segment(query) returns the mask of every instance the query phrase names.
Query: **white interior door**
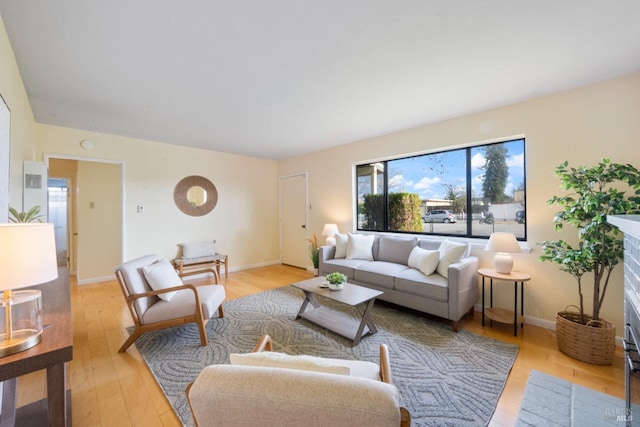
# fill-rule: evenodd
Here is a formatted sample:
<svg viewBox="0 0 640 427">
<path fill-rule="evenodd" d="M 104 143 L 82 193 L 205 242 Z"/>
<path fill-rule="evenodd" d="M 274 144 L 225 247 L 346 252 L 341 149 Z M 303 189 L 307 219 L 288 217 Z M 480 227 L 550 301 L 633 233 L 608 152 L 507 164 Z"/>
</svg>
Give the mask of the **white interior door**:
<svg viewBox="0 0 640 427">
<path fill-rule="evenodd" d="M 306 227 L 307 221 L 307 184 L 306 173 L 280 178 L 280 225 L 281 263 L 306 269 L 310 262 L 308 252 L 307 231 Z"/>
</svg>

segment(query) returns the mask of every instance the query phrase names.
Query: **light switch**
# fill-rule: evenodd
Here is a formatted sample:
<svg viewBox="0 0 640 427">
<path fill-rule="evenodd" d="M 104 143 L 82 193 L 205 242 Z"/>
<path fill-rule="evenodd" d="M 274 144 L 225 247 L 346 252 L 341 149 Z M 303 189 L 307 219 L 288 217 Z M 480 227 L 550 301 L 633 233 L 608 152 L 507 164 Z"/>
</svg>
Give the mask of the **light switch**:
<svg viewBox="0 0 640 427">
<path fill-rule="evenodd" d="M 143 205 L 138 205 L 137 208 L 137 212 L 140 213 L 144 213 L 145 208 L 144 207 Z"/>
<path fill-rule="evenodd" d="M 94 201 L 90 201 L 89 203 L 89 207 L 90 209 L 94 209 L 95 207 L 95 203 Z"/>
</svg>

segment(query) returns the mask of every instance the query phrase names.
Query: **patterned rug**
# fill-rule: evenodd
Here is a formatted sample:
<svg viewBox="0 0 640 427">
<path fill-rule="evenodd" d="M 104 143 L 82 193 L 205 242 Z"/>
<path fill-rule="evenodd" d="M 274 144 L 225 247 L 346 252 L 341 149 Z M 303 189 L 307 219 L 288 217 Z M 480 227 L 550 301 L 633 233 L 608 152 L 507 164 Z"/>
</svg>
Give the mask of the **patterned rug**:
<svg viewBox="0 0 640 427">
<path fill-rule="evenodd" d="M 225 317 L 211 319 L 207 325 L 209 345 L 201 348 L 197 328 L 194 324 L 146 333 L 135 344 L 185 427 L 193 425 L 184 389 L 206 365 L 229 363 L 229 354 L 250 352 L 262 334 L 270 334 L 274 340 L 274 351 L 379 362 L 379 343 L 386 343 L 389 347 L 393 380 L 399 391 L 401 402 L 411 413 L 413 426 L 486 426 L 490 421 L 519 347 L 464 331 L 455 334 L 449 324 L 428 319 L 415 314 L 403 311 L 392 305 L 377 302 L 371 314 L 379 333 L 364 337 L 357 347 L 351 347 L 348 340 L 303 319 L 294 319 L 303 299 L 301 290 L 288 286 L 224 302 Z M 346 311 L 352 308 L 322 300 L 334 308 Z"/>
</svg>

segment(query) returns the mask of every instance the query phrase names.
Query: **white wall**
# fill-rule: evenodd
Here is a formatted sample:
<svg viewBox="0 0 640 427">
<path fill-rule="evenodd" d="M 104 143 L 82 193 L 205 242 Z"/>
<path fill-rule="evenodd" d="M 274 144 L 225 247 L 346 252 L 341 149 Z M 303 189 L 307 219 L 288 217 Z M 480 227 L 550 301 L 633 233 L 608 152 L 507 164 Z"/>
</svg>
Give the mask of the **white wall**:
<svg viewBox="0 0 640 427">
<path fill-rule="evenodd" d="M 553 321 L 555 312 L 577 302 L 577 286 L 570 276 L 559 271 L 557 266 L 536 261 L 541 251 L 538 242 L 560 238 L 553 230 L 552 221 L 555 210 L 547 206 L 546 201 L 559 192 L 559 183 L 554 175 L 555 167 L 567 159 L 574 165 L 595 163 L 603 157 L 610 157 L 614 162 L 631 163 L 640 168 L 640 155 L 637 147 L 640 140 L 640 74 L 637 74 L 509 106 L 352 143 L 335 148 L 284 160 L 279 163 L 279 174 L 284 175 L 307 171 L 309 179 L 309 201 L 311 205 L 309 232 L 320 234 L 324 223 L 337 223 L 342 232 L 354 230 L 353 205 L 353 164 L 396 156 L 454 147 L 517 135 L 526 135 L 527 199 L 528 244 L 533 253 L 516 255 L 516 269 L 530 273 L 534 277 L 525 287 L 525 315 Z M 623 320 L 623 284 L 622 265 L 616 270 L 601 315 L 616 324 L 618 336 L 622 334 Z M 513 307 L 512 286 L 499 287 L 494 297 L 500 306 Z M 483 266 L 491 267 L 491 258 L 477 245 L 473 252 L 481 258 Z M 567 230 L 561 237 L 571 240 L 575 240 L 574 233 Z M 590 296 L 590 291 L 586 291 L 586 301 Z"/>
<path fill-rule="evenodd" d="M 18 211 L 22 211 L 22 180 L 23 160 L 35 160 L 33 153 L 35 141 L 34 133 L 35 122 L 27 96 L 8 37 L 4 24 L 0 15 L 0 93 L 11 111 L 10 152 L 9 191 L 10 195 L 9 206 L 15 207 Z M 0 175 L 0 179 L 6 179 L 4 173 Z"/>
<path fill-rule="evenodd" d="M 77 279 L 79 283 L 100 279 L 113 279 L 113 268 L 122 261 L 122 199 L 121 164 L 79 161 L 76 177 L 76 186 L 79 190 L 76 198 L 77 208 Z"/>
<path fill-rule="evenodd" d="M 177 255 L 177 243 L 216 238 L 218 250 L 228 254 L 231 270 L 279 262 L 278 238 L 277 165 L 276 161 L 177 146 L 155 142 L 41 124 L 37 124 L 37 156 L 41 158 L 44 153 L 124 162 L 125 172 L 124 219 L 125 237 L 123 257 L 127 260 L 153 252 L 170 259 Z M 219 194 L 218 204 L 210 214 L 200 217 L 187 216 L 178 209 L 173 201 L 173 191 L 179 180 L 190 175 L 202 175 L 213 182 Z M 92 150 L 81 149 L 80 142 L 89 139 L 95 144 Z M 145 206 L 145 213 L 137 213 L 137 205 Z M 94 272 L 100 277 L 103 272 Z M 112 268 L 107 274 L 113 274 Z"/>
</svg>

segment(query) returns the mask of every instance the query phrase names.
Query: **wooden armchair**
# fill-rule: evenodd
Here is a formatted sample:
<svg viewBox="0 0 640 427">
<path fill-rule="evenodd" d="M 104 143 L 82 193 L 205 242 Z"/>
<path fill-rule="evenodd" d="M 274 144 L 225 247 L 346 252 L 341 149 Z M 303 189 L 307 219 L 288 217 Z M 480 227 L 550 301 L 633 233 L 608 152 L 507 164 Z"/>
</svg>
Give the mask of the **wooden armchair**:
<svg viewBox="0 0 640 427">
<path fill-rule="evenodd" d="M 409 427 L 412 419 L 406 409 L 399 406 L 397 390 L 392 384 L 387 345 L 380 345 L 380 365 L 371 362 L 303 356 L 291 356 L 280 353 L 271 353 L 272 347 L 271 337 L 264 335 L 251 353 L 231 356 L 232 365 L 213 365 L 206 367 L 186 390 L 187 398 L 197 427 L 220 426 L 237 427 L 251 425 L 286 427 L 323 427 L 336 425 L 371 427 Z"/>
<path fill-rule="evenodd" d="M 226 297 L 224 286 L 216 284 L 212 285 L 196 286 L 189 284 L 184 284 L 157 290 L 151 288 L 143 272 L 143 267 L 151 265 L 161 259 L 156 255 L 148 255 L 124 263 L 115 268 L 115 273 L 133 320 L 135 329 L 118 351 L 123 352 L 144 333 L 153 330 L 175 326 L 193 322 L 197 324 L 200 333 L 201 345 L 206 346 L 208 342 L 205 327 L 208 320 L 214 316 L 217 310 L 220 318 L 224 316 L 222 303 Z M 158 296 L 171 292 L 176 292 L 168 302 Z M 178 277 L 178 283 L 182 282 Z"/>
</svg>

